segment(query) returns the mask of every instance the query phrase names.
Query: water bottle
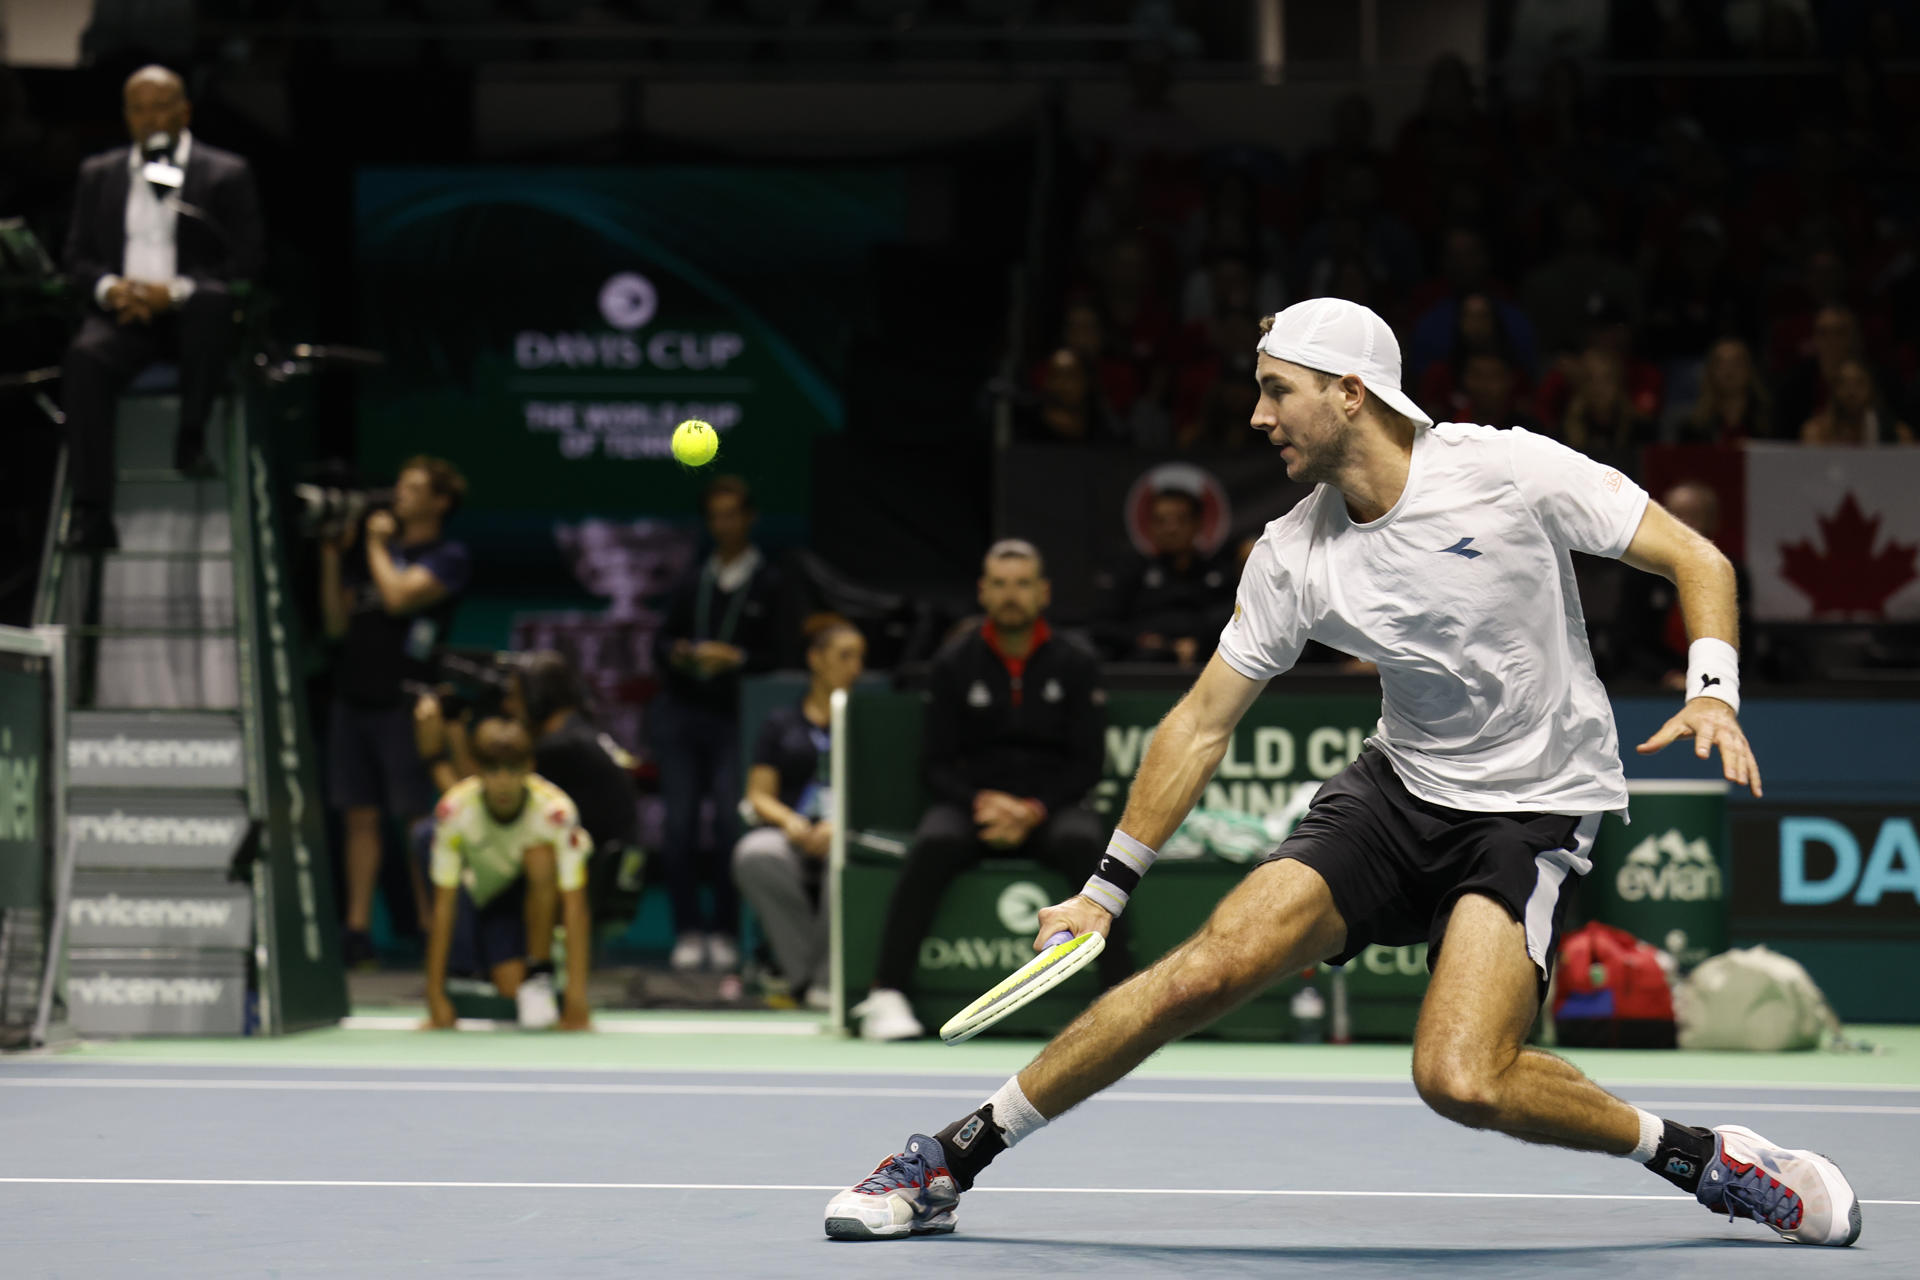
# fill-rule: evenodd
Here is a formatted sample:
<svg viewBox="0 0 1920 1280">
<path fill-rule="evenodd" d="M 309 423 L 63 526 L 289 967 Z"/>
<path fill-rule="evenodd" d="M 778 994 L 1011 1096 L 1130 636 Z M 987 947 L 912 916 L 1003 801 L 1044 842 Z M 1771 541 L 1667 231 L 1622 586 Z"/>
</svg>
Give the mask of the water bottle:
<svg viewBox="0 0 1920 1280">
<path fill-rule="evenodd" d="M 1315 986 L 1307 985 L 1294 994 L 1289 1005 L 1294 1024 L 1294 1038 L 1297 1043 L 1315 1044 L 1325 1042 L 1326 1001 Z"/>
</svg>

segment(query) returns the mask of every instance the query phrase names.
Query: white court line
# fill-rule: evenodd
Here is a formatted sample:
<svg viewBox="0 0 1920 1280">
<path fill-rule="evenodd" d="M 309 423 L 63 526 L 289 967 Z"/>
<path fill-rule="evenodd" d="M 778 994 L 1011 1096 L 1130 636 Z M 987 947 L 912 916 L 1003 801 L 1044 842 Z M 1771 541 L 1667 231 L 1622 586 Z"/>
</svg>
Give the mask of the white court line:
<svg viewBox="0 0 1920 1280">
<path fill-rule="evenodd" d="M 595 1020 L 595 1031 L 614 1034 L 787 1036 L 818 1037 L 825 1034 L 824 1020 L 802 1020 L 752 1023 L 715 1020 L 649 1020 L 616 1018 Z M 343 1030 L 382 1031 L 416 1031 L 424 1019 L 424 1013 L 418 1016 L 396 1015 L 357 1015 L 343 1018 L 338 1025 Z M 518 1033 L 520 1029 L 515 1022 L 486 1019 L 460 1018 L 455 1025 L 459 1031 Z"/>
<path fill-rule="evenodd" d="M 997 1085 L 1005 1080 L 1007 1068 L 959 1065 L 949 1068 L 890 1063 L 888 1046 L 875 1046 L 869 1065 L 771 1066 L 695 1062 L 683 1064 L 566 1062 L 494 1064 L 470 1062 L 368 1062 L 322 1058 L 244 1061 L 237 1056 L 143 1056 L 129 1059 L 97 1058 L 63 1049 L 24 1050 L 0 1059 L 0 1074 L 51 1061 L 85 1068 L 150 1069 L 155 1067 L 208 1069 L 429 1072 L 515 1074 L 642 1075 L 771 1076 L 783 1078 L 825 1076 L 840 1079 L 869 1076 L 991 1079 Z M 1920 1094 L 1920 1083 L 1800 1082 L 1765 1083 L 1687 1079 L 1615 1079 L 1601 1076 L 1595 1081 L 1614 1092 L 1661 1088 L 1757 1091 L 1775 1095 L 1812 1092 Z M 1266 1084 L 1407 1085 L 1410 1081 L 1410 1046 L 1407 1070 L 1389 1074 L 1269 1072 L 1264 1073 L 1162 1072 L 1150 1065 L 1134 1073 L 1132 1079 L 1227 1084 Z M 1031 1058 L 1031 1048 L 1013 1046 L 1010 1065 L 1016 1069 Z"/>
<path fill-rule="evenodd" d="M 23 1185 L 178 1186 L 364 1189 L 609 1190 L 836 1192 L 846 1189 L 838 1184 L 688 1184 L 664 1183 L 385 1180 L 90 1178 L 0 1176 L 0 1184 Z M 1126 1188 L 1076 1187 L 976 1187 L 967 1194 L 1025 1194 L 1330 1198 L 1649 1202 L 1696 1205 L 1694 1197 L 1674 1194 L 1530 1193 L 1305 1189 Z M 1864 1206 L 1920 1207 L 1920 1200 L 1860 1200 Z"/>
<path fill-rule="evenodd" d="M 46 1077 L 0 1077 L 0 1088 L 297 1092 L 335 1092 L 598 1096 L 688 1096 L 867 1099 L 978 1099 L 978 1089 L 838 1086 L 475 1081 L 357 1080 L 239 1078 L 221 1079 Z M 1090 1102 L 1423 1108 L 1420 1098 L 1401 1095 L 1357 1095 L 1113 1090 L 1096 1095 Z M 1719 1099 L 1671 1100 L 1645 1099 L 1639 1106 L 1675 1110 L 1723 1108 L 1748 1112 L 1859 1115 L 1920 1116 L 1920 1106 L 1789 1103 Z"/>
</svg>

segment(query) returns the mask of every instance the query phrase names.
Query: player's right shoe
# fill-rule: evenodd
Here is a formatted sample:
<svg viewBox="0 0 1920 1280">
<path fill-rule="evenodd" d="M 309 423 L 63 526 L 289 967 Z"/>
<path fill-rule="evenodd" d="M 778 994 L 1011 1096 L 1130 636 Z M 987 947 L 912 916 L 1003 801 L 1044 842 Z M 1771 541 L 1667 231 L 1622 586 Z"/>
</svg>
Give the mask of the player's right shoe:
<svg viewBox="0 0 1920 1280">
<path fill-rule="evenodd" d="M 518 1025 L 524 1029 L 543 1030 L 553 1027 L 558 1021 L 559 1012 L 552 976 L 546 973 L 538 973 L 525 978 L 518 987 L 516 994 L 516 1009 Z"/>
<path fill-rule="evenodd" d="M 1738 1125 L 1715 1128 L 1715 1155 L 1704 1172 L 1696 1195 L 1700 1202 L 1719 1213 L 1759 1221 L 1790 1242 L 1847 1247 L 1858 1239 L 1862 1225 L 1860 1205 L 1849 1183 L 1830 1159 L 1812 1152 L 1776 1147 L 1753 1131 Z"/>
<path fill-rule="evenodd" d="M 834 1196 L 826 1207 L 825 1232 L 830 1239 L 864 1241 L 953 1232 L 959 1192 L 955 1178 L 948 1169 L 943 1145 L 935 1138 L 917 1134 L 909 1138 L 905 1151 L 888 1157 L 861 1183 Z"/>
</svg>

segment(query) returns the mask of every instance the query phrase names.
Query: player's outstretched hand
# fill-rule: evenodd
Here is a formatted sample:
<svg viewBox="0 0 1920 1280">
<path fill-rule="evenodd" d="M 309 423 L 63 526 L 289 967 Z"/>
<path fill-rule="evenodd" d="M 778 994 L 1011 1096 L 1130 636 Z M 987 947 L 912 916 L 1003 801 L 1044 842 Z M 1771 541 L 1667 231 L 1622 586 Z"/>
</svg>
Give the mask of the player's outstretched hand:
<svg viewBox="0 0 1920 1280">
<path fill-rule="evenodd" d="M 1076 937 L 1087 932 L 1096 932 L 1105 938 L 1111 927 L 1113 916 L 1088 898 L 1077 895 L 1064 902 L 1040 910 L 1038 930 L 1034 944 L 1034 951 L 1039 952 L 1045 949 L 1047 939 L 1056 933 L 1065 931 Z"/>
<path fill-rule="evenodd" d="M 1641 754 L 1650 756 L 1681 737 L 1693 737 L 1697 757 L 1706 759 L 1715 745 L 1720 748 L 1724 777 L 1732 784 L 1749 786 L 1756 798 L 1763 794 L 1761 776 L 1751 748 L 1731 706 L 1717 698 L 1699 697 L 1691 700 L 1655 734 L 1636 749 Z"/>
</svg>

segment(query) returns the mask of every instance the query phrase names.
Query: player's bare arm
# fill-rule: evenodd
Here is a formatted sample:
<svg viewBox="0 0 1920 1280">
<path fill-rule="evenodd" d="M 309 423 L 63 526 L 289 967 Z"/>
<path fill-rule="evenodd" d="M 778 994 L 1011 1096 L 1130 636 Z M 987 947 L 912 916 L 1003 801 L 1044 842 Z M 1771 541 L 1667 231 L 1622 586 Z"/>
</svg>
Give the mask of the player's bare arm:
<svg viewBox="0 0 1920 1280">
<path fill-rule="evenodd" d="M 1664 577 L 1675 584 L 1690 643 L 1710 651 L 1716 646 L 1699 646 L 1700 640 L 1715 641 L 1736 652 L 1738 643 L 1736 580 L 1732 565 L 1711 542 L 1651 500 L 1622 560 L 1635 568 Z M 1692 737 L 1698 757 L 1707 758 L 1715 746 L 1719 746 L 1725 779 L 1734 784 L 1749 786 L 1756 797 L 1762 794 L 1761 774 L 1738 720 L 1736 706 L 1719 695 L 1733 690 L 1736 672 L 1710 669 L 1689 674 L 1688 701 L 1662 728 L 1636 749 L 1642 754 L 1654 754 L 1680 737 Z"/>
<path fill-rule="evenodd" d="M 1201 795 L 1226 752 L 1234 729 L 1266 684 L 1243 675 L 1215 655 L 1189 691 L 1157 727 L 1135 776 L 1119 829 L 1150 848 L 1158 849 L 1178 828 Z M 1034 950 L 1042 950 L 1046 939 L 1062 929 L 1077 935 L 1091 931 L 1106 935 L 1114 918 L 1110 912 L 1083 895 L 1042 910 Z"/>
</svg>

